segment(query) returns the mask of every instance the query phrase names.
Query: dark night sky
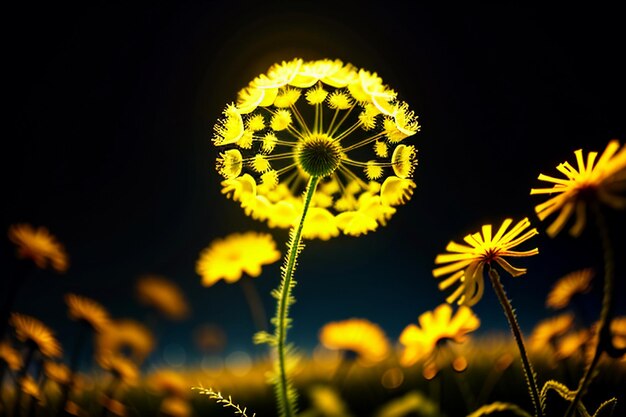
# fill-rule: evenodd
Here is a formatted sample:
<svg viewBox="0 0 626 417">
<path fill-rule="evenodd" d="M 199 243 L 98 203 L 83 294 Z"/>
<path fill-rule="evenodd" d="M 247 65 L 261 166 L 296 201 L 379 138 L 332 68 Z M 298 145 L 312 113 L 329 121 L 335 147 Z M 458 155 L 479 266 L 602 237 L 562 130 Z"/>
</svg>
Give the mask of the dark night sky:
<svg viewBox="0 0 626 417">
<path fill-rule="evenodd" d="M 526 216 L 542 231 L 544 227 L 533 214 L 533 206 L 543 199 L 528 196 L 539 173 L 554 174 L 556 164 L 573 158 L 574 149 L 602 150 L 611 137 L 626 141 L 626 115 L 623 23 L 617 10 L 577 8 L 546 10 L 494 5 L 442 10 L 388 5 L 355 8 L 312 2 L 278 5 L 263 2 L 248 6 L 211 4 L 151 6 L 26 6 L 4 12 L 3 41 L 5 120 L 2 157 L 2 228 L 21 221 L 46 226 L 67 246 L 72 265 L 65 277 L 42 272 L 26 284 L 15 309 L 44 318 L 68 345 L 75 329 L 66 318 L 62 295 L 69 291 L 93 297 L 107 306 L 114 316 L 144 318 L 147 311 L 135 304 L 132 283 L 141 273 L 158 273 L 174 279 L 187 293 L 195 316 L 188 321 L 160 327 L 161 347 L 177 342 L 193 355 L 191 335 L 194 326 L 207 321 L 223 326 L 230 339 L 229 349 L 249 349 L 253 328 L 240 287 L 222 283 L 204 289 L 193 269 L 199 252 L 215 238 L 247 229 L 268 230 L 265 225 L 245 217 L 241 209 L 218 193 L 220 180 L 213 166 L 216 152 L 210 140 L 213 123 L 241 87 L 276 61 L 299 56 L 307 59 L 336 58 L 376 72 L 419 114 L 423 130 L 412 139 L 419 149 L 418 187 L 410 203 L 400 208 L 388 226 L 361 238 L 340 237 L 328 242 L 312 241 L 303 252 L 298 271 L 292 340 L 306 349 L 316 344 L 317 330 L 328 321 L 361 316 L 381 324 L 392 339 L 421 313 L 444 301 L 431 274 L 434 258 L 448 242 L 491 222 Z M 592 227 L 576 242 L 565 233 L 552 241 L 543 234 L 534 240 L 542 254 L 517 263 L 530 269 L 528 275 L 519 279 L 504 278 L 525 330 L 550 313 L 543 306 L 545 295 L 555 279 L 578 268 L 600 265 L 600 250 Z M 495 298 L 489 291 L 476 308 L 486 330 L 507 328 Z M 617 248 L 617 278 L 624 277 L 624 212 L 610 213 Z M 270 313 L 274 307 L 268 292 L 278 284 L 278 263 L 255 281 Z M 5 238 L 0 245 L 5 281 L 14 266 L 12 245 Z M 271 230 L 282 249 L 287 231 Z M 588 296 L 591 309 L 598 307 L 598 288 Z"/>
</svg>

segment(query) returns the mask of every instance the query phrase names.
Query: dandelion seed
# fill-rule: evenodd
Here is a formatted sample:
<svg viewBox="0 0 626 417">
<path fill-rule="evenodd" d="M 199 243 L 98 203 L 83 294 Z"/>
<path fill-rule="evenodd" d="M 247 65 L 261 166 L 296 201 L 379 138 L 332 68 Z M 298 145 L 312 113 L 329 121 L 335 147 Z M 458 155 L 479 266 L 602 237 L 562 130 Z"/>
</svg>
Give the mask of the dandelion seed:
<svg viewBox="0 0 626 417">
<path fill-rule="evenodd" d="M 231 179 L 238 177 L 241 174 L 243 163 L 242 164 L 243 159 L 241 154 L 239 150 L 235 149 L 231 149 L 219 154 L 221 155 L 217 160 L 217 169 L 220 174 L 226 178 Z"/>
<path fill-rule="evenodd" d="M 247 129 L 253 132 L 262 131 L 265 127 L 265 121 L 264 117 L 260 114 L 256 114 L 254 115 L 248 119 L 247 125 Z"/>
<path fill-rule="evenodd" d="M 307 101 L 310 105 L 315 105 L 322 104 L 326 99 L 329 93 L 320 85 L 308 91 L 305 96 Z"/>
<path fill-rule="evenodd" d="M 291 113 L 287 110 L 279 110 L 271 117 L 271 128 L 275 131 L 281 131 L 287 129 L 292 123 L 292 118 Z"/>
<path fill-rule="evenodd" d="M 259 173 L 263 173 L 271 169 L 271 167 L 270 163 L 265 156 L 261 154 L 256 154 L 253 158 L 251 162 L 252 166 L 255 171 Z"/>
<path fill-rule="evenodd" d="M 411 176 L 416 163 L 416 150 L 414 146 L 398 145 L 395 149 L 392 158 L 392 166 L 395 174 L 400 178 L 404 179 Z"/>
<path fill-rule="evenodd" d="M 352 101 L 350 97 L 346 92 L 340 91 L 335 91 L 328 96 L 328 104 L 331 109 L 340 110 L 344 110 L 349 109 L 352 105 Z"/>
</svg>

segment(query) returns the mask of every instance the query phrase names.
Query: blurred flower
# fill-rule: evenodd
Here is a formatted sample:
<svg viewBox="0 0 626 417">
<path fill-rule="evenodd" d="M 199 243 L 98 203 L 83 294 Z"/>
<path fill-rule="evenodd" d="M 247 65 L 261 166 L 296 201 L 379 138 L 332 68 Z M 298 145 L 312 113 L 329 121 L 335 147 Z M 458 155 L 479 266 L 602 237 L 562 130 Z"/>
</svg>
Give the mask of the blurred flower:
<svg viewBox="0 0 626 417">
<path fill-rule="evenodd" d="M 108 355 L 106 356 L 98 356 L 97 361 L 101 368 L 110 372 L 115 378 L 128 385 L 135 385 L 139 379 L 139 370 L 136 364 L 126 357 L 113 355 Z"/>
<path fill-rule="evenodd" d="M 197 326 L 194 330 L 194 340 L 197 347 L 201 352 L 219 352 L 225 348 L 227 341 L 227 336 L 223 329 L 217 325 L 213 324 L 205 324 Z"/>
<path fill-rule="evenodd" d="M 178 397 L 169 397 L 164 399 L 161 403 L 160 410 L 159 412 L 161 416 L 166 417 L 188 417 L 192 415 L 192 410 L 190 404 L 185 400 Z"/>
<path fill-rule="evenodd" d="M 583 354 L 587 343 L 590 337 L 590 332 L 584 329 L 578 331 L 568 332 L 557 340 L 555 344 L 555 359 L 560 360 L 572 357 L 578 354 Z"/>
<path fill-rule="evenodd" d="M 128 414 L 126 406 L 118 400 L 104 396 L 101 399 L 101 401 L 103 406 L 108 412 L 114 416 L 122 417 L 126 417 Z"/>
<path fill-rule="evenodd" d="M 611 324 L 610 323 L 611 340 L 614 348 L 619 349 L 626 349 L 626 316 L 619 316 L 612 319 Z M 599 334 L 599 322 L 595 322 L 591 327 L 590 331 L 591 335 L 589 339 L 588 348 L 586 351 L 587 357 L 586 356 L 587 362 L 591 360 L 594 354 L 594 350 L 592 347 L 597 346 Z M 621 356 L 621 361 L 626 362 L 626 354 Z"/>
<path fill-rule="evenodd" d="M 70 293 L 65 295 L 65 301 L 68 307 L 68 315 L 70 319 L 84 323 L 88 326 L 95 332 L 103 332 L 110 323 L 110 319 L 107 310 L 100 304 L 89 298 Z"/>
<path fill-rule="evenodd" d="M 70 383 L 72 379 L 72 374 L 69 368 L 64 364 L 51 361 L 45 361 L 43 364 L 43 369 L 46 376 L 49 379 L 60 385 L 66 385 Z"/>
<path fill-rule="evenodd" d="M 62 273 L 67 271 L 69 265 L 68 261 L 68 257 L 63 246 L 56 239 L 45 227 L 34 228 L 29 224 L 18 224 L 10 226 L 8 233 L 9 238 L 17 247 L 17 253 L 18 257 L 31 259 L 38 268 L 44 269 L 49 265 L 55 270 Z"/>
<path fill-rule="evenodd" d="M 28 344 L 32 344 L 44 357 L 61 357 L 62 353 L 61 346 L 50 329 L 41 322 L 33 317 L 17 313 L 11 313 L 10 324 L 14 327 L 16 335 L 19 341 Z"/>
<path fill-rule="evenodd" d="M 418 391 L 407 392 L 403 397 L 393 399 L 383 406 L 381 408 L 378 412 L 373 415 L 376 417 L 403 417 L 411 415 L 414 415 L 422 417 L 437 417 L 441 416 L 438 406 L 422 393 Z"/>
<path fill-rule="evenodd" d="M 585 293 L 590 290 L 590 282 L 594 274 L 593 270 L 589 268 L 573 272 L 563 277 L 557 281 L 548 295 L 546 301 L 546 306 L 555 309 L 561 309 L 569 305 L 573 295 Z"/>
<path fill-rule="evenodd" d="M 43 397 L 38 385 L 36 381 L 30 376 L 26 374 L 20 381 L 20 387 L 23 393 L 30 397 L 35 399 L 40 402 L 43 402 Z"/>
<path fill-rule="evenodd" d="M 140 277 L 136 284 L 136 293 L 140 303 L 154 307 L 161 313 L 171 320 L 182 320 L 189 316 L 189 308 L 184 295 L 180 287 L 175 283 L 162 276 L 150 275 Z"/>
<path fill-rule="evenodd" d="M 87 417 L 90 415 L 76 403 L 74 401 L 68 400 L 65 405 L 65 412 L 68 414 L 72 416 L 81 417 Z"/>
<path fill-rule="evenodd" d="M 190 391 L 190 385 L 186 379 L 179 373 L 171 370 L 159 370 L 148 377 L 148 385 L 155 391 L 169 397 L 174 396 L 172 397 L 186 398 Z"/>
<path fill-rule="evenodd" d="M 323 385 L 315 385 L 309 389 L 308 393 L 310 398 L 311 405 L 317 412 L 326 417 L 348 417 L 351 415 L 348 410 L 347 406 L 338 393 L 331 387 Z"/>
<path fill-rule="evenodd" d="M 475 331 L 480 325 L 480 321 L 470 308 L 466 306 L 460 306 L 454 316 L 451 305 L 441 304 L 432 311 L 427 311 L 418 317 L 419 326 L 410 323 L 402 332 L 399 339 L 404 348 L 401 354 L 400 361 L 403 366 L 410 366 L 423 359 L 430 363 L 436 354 L 436 349 L 449 341 L 457 343 L 462 343 L 466 341 L 469 333 Z"/>
<path fill-rule="evenodd" d="M 155 342 L 153 335 L 147 327 L 141 323 L 130 319 L 113 320 L 110 325 L 106 327 L 104 331 L 96 335 L 95 345 L 98 357 L 113 356 L 127 354 L 136 362 L 140 363 L 144 361 L 154 348 Z"/>
<path fill-rule="evenodd" d="M 507 232 L 507 230 L 512 223 L 513 219 L 506 219 L 499 228 L 496 234 L 492 236 L 492 225 L 482 225 L 482 233 L 469 234 L 463 238 L 468 245 L 460 244 L 453 241 L 449 242 L 445 250 L 452 253 L 439 254 L 435 260 L 435 264 L 450 264 L 433 270 L 433 277 L 438 278 L 452 274 L 444 280 L 440 282 L 438 286 L 440 290 L 445 290 L 459 281 L 459 286 L 451 295 L 446 298 L 446 302 L 451 303 L 456 300 L 459 305 L 473 306 L 481 299 L 484 291 L 484 280 L 483 271 L 485 264 L 490 265 L 494 261 L 510 274 L 515 277 L 526 273 L 526 269 L 513 267 L 506 261 L 504 257 L 524 257 L 538 254 L 538 248 L 522 252 L 510 250 L 538 233 L 535 228 L 523 232 L 531 225 L 527 217 L 520 221 Z"/>
<path fill-rule="evenodd" d="M 547 234 L 552 237 L 558 234 L 575 211 L 576 215 L 576 220 L 569 233 L 575 237 L 579 236 L 584 228 L 586 220 L 586 203 L 590 200 L 597 200 L 616 209 L 622 209 L 626 207 L 626 198 L 617 195 L 618 191 L 623 191 L 626 185 L 626 146 L 620 147 L 619 141 L 611 140 L 596 163 L 598 152 L 588 152 L 586 164 L 581 149 L 575 151 L 577 170 L 568 162 L 561 163 L 555 168 L 567 178 L 554 178 L 540 173 L 538 180 L 555 184 L 550 188 L 531 189 L 530 194 L 559 194 L 552 197 L 545 202 L 536 206 L 535 210 L 540 220 L 544 220 L 553 213 L 560 211 L 559 215 L 547 229 Z"/>
<path fill-rule="evenodd" d="M 529 338 L 529 349 L 534 350 L 541 351 L 555 346 L 557 337 L 562 336 L 570 330 L 574 322 L 574 315 L 570 313 L 565 313 L 560 315 L 543 320 L 538 323 L 533 330 Z"/>
<path fill-rule="evenodd" d="M 0 362 L 3 362 L 7 367 L 13 371 L 17 371 L 23 366 L 22 362 L 22 358 L 19 352 L 10 345 L 8 341 L 4 341 L 0 342 Z M 5 365 L 0 364 L 0 369 Z"/>
<path fill-rule="evenodd" d="M 329 323 L 323 326 L 319 335 L 320 342 L 327 348 L 355 352 L 362 361 L 366 363 L 374 363 L 382 361 L 388 356 L 390 349 L 389 342 L 383 330 L 377 325 L 365 319 L 360 319 L 355 318 L 351 319 Z"/>
<path fill-rule="evenodd" d="M 309 178 L 315 176 L 321 179 L 306 219 L 303 236 L 308 239 L 316 238 L 327 240 L 341 233 L 357 236 L 372 231 L 385 224 L 396 211 L 395 206 L 405 203 L 411 197 L 415 184 L 410 178 L 415 167 L 417 151 L 414 146 L 400 143 L 420 130 L 417 118 L 406 103 L 397 100 L 395 92 L 385 85 L 378 75 L 335 60 L 305 61 L 298 59 L 271 66 L 266 74 L 261 74 L 239 92 L 237 104 L 229 104 L 214 128 L 214 144 L 222 149 L 216 161 L 217 170 L 225 179 L 222 183 L 222 193 L 240 203 L 246 214 L 267 223 L 271 227 L 289 228 L 295 224 L 303 207 L 302 195 Z"/>
<path fill-rule="evenodd" d="M 281 256 L 271 235 L 254 232 L 248 232 L 243 234 L 235 233 L 221 239 L 214 240 L 211 245 L 202 251 L 196 265 L 196 271 L 202 278 L 202 284 L 208 287 L 223 279 L 229 284 L 238 281 L 244 272 L 252 277 L 257 277 L 261 274 L 262 266 L 276 262 Z"/>
</svg>

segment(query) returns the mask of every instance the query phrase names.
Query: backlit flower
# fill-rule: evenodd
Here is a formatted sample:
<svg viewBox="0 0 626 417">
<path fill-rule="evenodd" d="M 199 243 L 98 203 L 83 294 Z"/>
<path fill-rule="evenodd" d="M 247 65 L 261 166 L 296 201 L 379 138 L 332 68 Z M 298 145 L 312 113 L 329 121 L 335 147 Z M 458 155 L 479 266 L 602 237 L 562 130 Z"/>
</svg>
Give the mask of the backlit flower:
<svg viewBox="0 0 626 417">
<path fill-rule="evenodd" d="M 543 320 L 536 325 L 529 338 L 529 347 L 531 350 L 542 351 L 546 349 L 550 349 L 556 346 L 557 338 L 567 333 L 572 327 L 574 323 L 574 316 L 570 313 L 566 313 Z"/>
<path fill-rule="evenodd" d="M 337 60 L 306 61 L 296 59 L 273 65 L 266 73 L 258 76 L 239 92 L 236 104 L 229 104 L 214 128 L 214 144 L 220 148 L 216 166 L 223 178 L 222 193 L 240 204 L 247 214 L 256 219 L 267 222 L 270 227 L 290 228 L 297 220 L 303 206 L 302 196 L 309 177 L 321 177 L 312 206 L 318 216 L 307 216 L 304 237 L 308 239 L 329 239 L 341 233 L 357 236 L 377 229 L 378 225 L 384 225 L 395 212 L 395 207 L 406 202 L 411 196 L 416 185 L 410 178 L 417 163 L 417 151 L 413 145 L 405 144 L 403 140 L 421 130 L 416 116 L 377 75 Z"/>
<path fill-rule="evenodd" d="M 139 379 L 139 370 L 136 364 L 131 360 L 122 356 L 114 355 L 108 355 L 106 356 L 98 356 L 97 359 L 98 364 L 105 370 L 109 371 L 115 378 L 128 385 L 135 385 Z"/>
<path fill-rule="evenodd" d="M 159 412 L 161 416 L 166 417 L 188 417 L 192 415 L 192 409 L 188 401 L 184 400 L 179 397 L 169 397 L 162 400 Z"/>
<path fill-rule="evenodd" d="M 15 349 L 6 341 L 2 341 L 0 344 L 0 362 L 4 362 L 0 364 L 0 368 L 6 366 L 13 371 L 19 370 L 22 366 L 22 358 L 19 352 Z"/>
<path fill-rule="evenodd" d="M 561 278 L 557 281 L 548 295 L 546 301 L 546 306 L 555 309 L 562 309 L 568 305 L 574 295 L 588 292 L 590 288 L 590 282 L 594 274 L 593 270 L 589 268 L 573 272 Z"/>
<path fill-rule="evenodd" d="M 626 198 L 617 194 L 626 188 L 626 146 L 620 147 L 619 141 L 612 139 L 597 160 L 598 152 L 591 152 L 587 154 L 586 162 L 581 149 L 575 151 L 577 169 L 568 162 L 561 163 L 555 168 L 566 178 L 557 178 L 541 174 L 537 179 L 554 184 L 551 188 L 543 188 L 531 189 L 530 194 L 556 194 L 543 203 L 536 206 L 535 211 L 541 221 L 554 213 L 559 212 L 558 216 L 546 230 L 547 234 L 552 237 L 556 236 L 562 229 L 571 216 L 576 212 L 576 221 L 570 229 L 571 236 L 579 236 L 584 228 L 586 221 L 586 205 L 589 200 L 597 200 L 616 209 L 622 209 L 626 207 Z"/>
<path fill-rule="evenodd" d="M 155 345 L 155 341 L 151 331 L 146 326 L 139 322 L 131 319 L 121 319 L 112 321 L 110 325 L 106 327 L 103 332 L 96 334 L 95 345 L 98 356 L 102 357 L 127 355 L 138 363 L 143 362 L 152 351 Z"/>
<path fill-rule="evenodd" d="M 555 346 L 555 359 L 560 360 L 580 355 L 581 357 L 584 353 L 585 347 L 590 338 L 590 332 L 584 329 L 577 331 L 569 332 L 558 339 Z"/>
<path fill-rule="evenodd" d="M 74 294 L 66 294 L 64 298 L 68 308 L 68 315 L 70 319 L 84 323 L 90 327 L 94 332 L 102 332 L 110 323 L 109 315 L 106 309 L 101 305 L 92 299 Z"/>
<path fill-rule="evenodd" d="M 64 365 L 66 364 L 50 361 L 45 361 L 43 364 L 43 369 L 45 374 L 47 378 L 61 385 L 66 385 L 70 383 L 72 378 L 72 374 L 68 366 Z"/>
<path fill-rule="evenodd" d="M 454 315 L 452 307 L 448 304 L 441 304 L 432 311 L 428 311 L 420 315 L 418 319 L 419 326 L 411 323 L 404 329 L 399 338 L 400 343 L 403 347 L 400 359 L 402 366 L 410 366 L 421 360 L 431 361 L 438 347 L 449 341 L 456 343 L 462 343 L 467 340 L 468 334 L 476 330 L 480 325 L 480 321 L 470 308 L 466 306 L 460 306 Z"/>
<path fill-rule="evenodd" d="M 38 384 L 30 375 L 25 375 L 20 381 L 20 387 L 23 393 L 29 397 L 33 398 L 39 401 L 43 401 L 43 397 Z"/>
<path fill-rule="evenodd" d="M 196 271 L 202 278 L 202 285 L 211 286 L 223 278 L 228 284 L 238 281 L 244 273 L 252 277 L 257 277 L 261 274 L 262 266 L 276 262 L 281 256 L 271 235 L 254 232 L 236 233 L 221 239 L 214 240 L 211 245 L 202 251 L 196 265 Z"/>
<path fill-rule="evenodd" d="M 151 388 L 160 394 L 167 396 L 172 396 L 182 398 L 186 398 L 190 390 L 190 384 L 180 373 L 169 370 L 159 370 L 148 377 L 148 382 Z"/>
<path fill-rule="evenodd" d="M 139 300 L 142 304 L 152 306 L 168 318 L 172 320 L 181 320 L 189 316 L 189 307 L 181 288 L 173 282 L 164 277 L 153 275 L 141 276 L 136 283 L 136 293 Z"/>
<path fill-rule="evenodd" d="M 17 247 L 17 255 L 21 258 L 27 258 L 33 261 L 38 268 L 45 269 L 49 265 L 58 272 L 63 272 L 67 271 L 69 264 L 68 257 L 64 248 L 48 230 L 44 227 L 35 228 L 28 224 L 18 224 L 10 226 L 8 233 L 9 238 Z"/>
<path fill-rule="evenodd" d="M 495 235 L 492 235 L 492 225 L 482 225 L 482 232 L 466 235 L 463 240 L 468 244 L 459 244 L 453 241 L 449 242 L 445 249 L 450 253 L 438 255 L 435 260 L 435 264 L 449 264 L 433 270 L 433 277 L 438 278 L 447 277 L 438 284 L 439 290 L 446 290 L 454 284 L 459 283 L 458 287 L 451 295 L 446 298 L 446 302 L 451 303 L 456 300 L 459 305 L 474 306 L 481 298 L 484 291 L 484 279 L 483 272 L 485 264 L 490 266 L 492 262 L 496 262 L 511 275 L 515 277 L 526 273 L 526 269 L 513 267 L 505 258 L 510 257 L 524 257 L 538 254 L 538 248 L 523 252 L 510 250 L 538 233 L 535 228 L 525 231 L 530 225 L 529 219 L 525 218 L 508 230 L 514 220 L 506 219 L 498 229 Z"/>
<path fill-rule="evenodd" d="M 383 330 L 377 325 L 365 319 L 360 319 L 355 318 L 325 324 L 320 331 L 319 338 L 322 345 L 329 349 L 349 351 L 356 353 L 361 360 L 366 363 L 373 363 L 382 361 L 388 356 L 390 349 L 389 342 Z"/>
<path fill-rule="evenodd" d="M 44 357 L 61 357 L 62 353 L 61 347 L 51 330 L 40 321 L 32 317 L 17 313 L 11 313 L 10 323 L 14 328 L 18 340 L 27 344 L 32 344 Z"/>
</svg>

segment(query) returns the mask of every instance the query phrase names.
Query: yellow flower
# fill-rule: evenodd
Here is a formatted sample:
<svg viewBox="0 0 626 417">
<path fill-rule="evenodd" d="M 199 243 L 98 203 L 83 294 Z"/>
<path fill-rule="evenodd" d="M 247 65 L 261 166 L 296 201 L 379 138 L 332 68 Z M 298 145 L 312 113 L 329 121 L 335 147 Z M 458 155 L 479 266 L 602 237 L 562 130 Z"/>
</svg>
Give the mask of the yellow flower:
<svg viewBox="0 0 626 417">
<path fill-rule="evenodd" d="M 167 396 L 172 396 L 180 398 L 186 398 L 190 391 L 190 385 L 186 379 L 181 376 L 181 374 L 170 370 L 160 370 L 149 376 L 148 381 L 149 385 L 158 393 Z"/>
<path fill-rule="evenodd" d="M 192 415 L 192 409 L 188 401 L 185 400 L 178 397 L 171 397 L 163 399 L 160 408 L 160 415 L 164 417 L 188 417 Z"/>
<path fill-rule="evenodd" d="M 280 252 L 276 249 L 276 245 L 271 235 L 254 232 L 236 233 L 221 239 L 214 240 L 211 245 L 202 251 L 196 265 L 196 271 L 202 278 L 202 285 L 211 286 L 223 278 L 228 284 L 238 281 L 244 273 L 252 277 L 257 277 L 261 274 L 262 266 L 273 263 L 280 259 Z"/>
<path fill-rule="evenodd" d="M 61 385 L 66 385 L 71 382 L 72 376 L 70 369 L 64 364 L 51 361 L 45 361 L 43 365 L 44 372 L 47 378 Z"/>
<path fill-rule="evenodd" d="M 482 233 L 469 234 L 463 238 L 468 245 L 459 244 L 451 240 L 445 249 L 450 253 L 438 255 L 435 260 L 435 264 L 450 264 L 433 270 L 433 277 L 438 278 L 451 275 L 439 283 L 439 289 L 444 290 L 456 283 L 460 283 L 458 287 L 451 295 L 446 298 L 446 302 L 451 303 L 456 300 L 459 305 L 474 306 L 481 298 L 484 291 L 484 279 L 483 272 L 485 264 L 490 265 L 495 261 L 510 274 L 515 277 L 526 273 L 526 269 L 515 268 L 506 261 L 504 257 L 524 257 L 538 254 L 538 248 L 523 252 L 510 250 L 538 233 L 535 228 L 525 231 L 530 225 L 529 219 L 525 218 L 507 231 L 513 220 L 507 218 L 499 228 L 496 234 L 492 236 L 492 225 L 482 225 Z"/>
<path fill-rule="evenodd" d="M 86 324 L 95 332 L 102 332 L 110 323 L 109 315 L 106 309 L 101 305 L 92 299 L 74 294 L 65 294 L 65 301 L 68 307 L 68 316 L 73 320 L 82 322 Z"/>
<path fill-rule="evenodd" d="M 48 230 L 44 227 L 34 228 L 28 224 L 19 224 L 10 226 L 8 233 L 9 238 L 17 247 L 17 253 L 18 257 L 31 259 L 38 268 L 44 269 L 49 265 L 58 272 L 62 273 L 67 271 L 69 265 L 68 258 L 64 248 Z"/>
<path fill-rule="evenodd" d="M 311 406 L 316 412 L 314 415 L 319 415 L 333 417 L 349 417 L 348 407 L 342 399 L 338 392 L 329 386 L 319 385 L 315 385 L 309 389 L 308 393 L 310 398 Z"/>
<path fill-rule="evenodd" d="M 568 305 L 575 294 L 579 294 L 586 293 L 590 288 L 590 282 L 594 274 L 592 269 L 587 268 L 582 270 L 576 271 L 566 275 L 557 281 L 548 295 L 546 301 L 546 306 L 555 309 L 562 309 Z"/>
<path fill-rule="evenodd" d="M 155 341 L 151 332 L 146 326 L 139 322 L 131 319 L 122 319 L 113 321 L 106 327 L 104 331 L 96 334 L 95 344 L 97 355 L 101 357 L 128 355 L 138 363 L 143 362 L 152 351 L 155 345 Z"/>
<path fill-rule="evenodd" d="M 18 340 L 24 343 L 34 345 L 44 357 L 62 357 L 62 350 L 52 331 L 40 321 L 32 317 L 17 313 L 11 313 L 10 323 L 14 328 Z"/>
<path fill-rule="evenodd" d="M 574 316 L 570 313 L 565 313 L 551 318 L 545 319 L 538 323 L 533 330 L 529 338 L 529 347 L 531 350 L 542 351 L 546 349 L 549 349 L 555 346 L 557 338 L 567 333 L 571 328 L 574 322 Z"/>
<path fill-rule="evenodd" d="M 124 383 L 130 385 L 135 385 L 139 379 L 139 370 L 136 364 L 128 358 L 117 355 L 108 355 L 104 356 L 97 356 L 97 363 L 105 370 L 111 372 L 114 377 Z"/>
<path fill-rule="evenodd" d="M 35 399 L 40 402 L 44 400 L 38 384 L 30 375 L 25 375 L 20 381 L 20 387 L 23 393 L 30 397 Z"/>
<path fill-rule="evenodd" d="M 590 332 L 587 330 L 576 331 L 567 333 L 556 341 L 555 352 L 555 359 L 560 360 L 565 359 L 579 354 L 583 354 L 586 345 L 590 338 Z"/>
<path fill-rule="evenodd" d="M 136 283 L 136 293 L 140 302 L 145 305 L 149 305 L 155 308 L 171 320 L 181 320 L 187 318 L 190 313 L 189 307 L 181 288 L 173 282 L 164 277 L 153 275 L 141 276 Z"/>
<path fill-rule="evenodd" d="M 622 209 L 626 207 L 626 198 L 616 194 L 624 189 L 626 178 L 626 146 L 620 147 L 618 140 L 611 140 L 596 163 L 598 152 L 588 152 L 586 163 L 581 149 L 574 152 L 576 158 L 577 168 L 575 168 L 567 161 L 558 165 L 556 169 L 567 178 L 557 178 L 541 174 L 537 179 L 555 184 L 550 188 L 531 189 L 530 194 L 557 194 L 543 203 L 536 206 L 535 210 L 540 220 L 544 220 L 553 213 L 560 211 L 559 215 L 547 229 L 547 234 L 552 237 L 558 234 L 575 211 L 576 215 L 576 220 L 569 233 L 575 237 L 579 236 L 584 228 L 586 220 L 586 203 L 590 200 L 596 200 L 617 209 Z"/>
<path fill-rule="evenodd" d="M 402 332 L 399 339 L 400 343 L 404 348 L 401 354 L 400 361 L 403 366 L 410 366 L 423 359 L 430 362 L 436 352 L 437 347 L 448 341 L 452 341 L 456 343 L 462 343 L 466 341 L 469 333 L 475 331 L 480 325 L 480 321 L 470 308 L 466 306 L 460 306 L 454 316 L 452 308 L 449 304 L 441 304 L 432 311 L 427 311 L 418 317 L 419 326 L 410 323 Z"/>
<path fill-rule="evenodd" d="M 383 330 L 377 325 L 365 319 L 360 319 L 354 318 L 325 324 L 320 331 L 319 338 L 322 345 L 329 349 L 355 352 L 362 361 L 366 363 L 374 363 L 382 361 L 388 356 L 390 349 L 389 343 Z"/>
<path fill-rule="evenodd" d="M 6 341 L 0 341 L 0 361 L 5 363 L 0 365 L 2 367 L 6 364 L 7 367 L 13 371 L 19 370 L 22 366 L 22 358 L 19 352 L 15 349 Z"/>
<path fill-rule="evenodd" d="M 223 177 L 222 192 L 239 203 L 249 216 L 267 222 L 270 227 L 290 228 L 297 220 L 303 206 L 303 192 L 310 176 L 321 178 L 311 207 L 320 209 L 316 220 L 307 215 L 304 238 L 327 240 L 342 233 L 357 236 L 375 230 L 392 216 L 396 206 L 403 204 L 411 197 L 415 184 L 410 178 L 417 163 L 415 146 L 399 143 L 421 130 L 416 116 L 377 75 L 337 60 L 306 61 L 295 59 L 272 66 L 266 74 L 261 74 L 239 92 L 237 103 L 228 105 L 214 129 L 214 144 L 223 149 L 217 159 L 217 169 Z"/>
</svg>

